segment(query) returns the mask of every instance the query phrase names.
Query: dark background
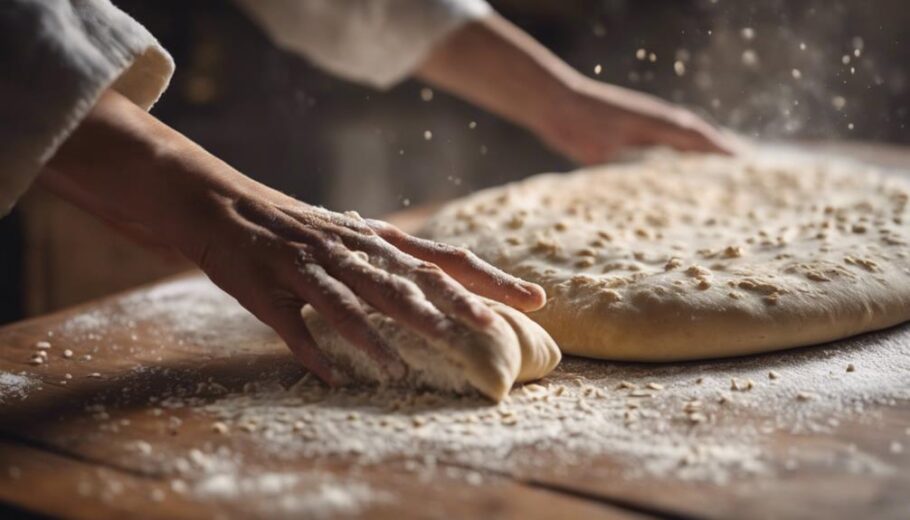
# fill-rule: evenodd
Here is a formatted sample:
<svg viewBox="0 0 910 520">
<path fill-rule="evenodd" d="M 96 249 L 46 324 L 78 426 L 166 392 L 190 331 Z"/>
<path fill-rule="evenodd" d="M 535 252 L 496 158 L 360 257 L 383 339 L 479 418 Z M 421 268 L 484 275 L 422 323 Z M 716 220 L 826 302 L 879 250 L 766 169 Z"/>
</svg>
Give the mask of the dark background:
<svg viewBox="0 0 910 520">
<path fill-rule="evenodd" d="M 306 200 L 375 215 L 395 209 L 407 199 L 413 203 L 449 197 L 545 170 L 567 168 L 571 165 L 548 153 L 524 132 L 438 91 L 430 102 L 421 101 L 419 82 L 408 81 L 385 93 L 332 78 L 298 58 L 274 48 L 264 34 L 226 1 L 166 1 L 120 0 L 116 3 L 150 28 L 173 54 L 178 66 L 172 87 L 153 113 L 248 174 Z M 849 1 L 616 0 L 598 1 L 509 1 L 492 2 L 495 7 L 577 68 L 593 76 L 598 63 L 603 80 L 644 90 L 689 106 L 718 123 L 755 136 L 772 139 L 831 138 L 908 142 L 910 42 L 903 40 L 910 23 L 910 4 L 905 0 Z M 635 54 L 640 47 L 656 54 L 657 62 L 637 60 Z M 743 52 L 755 51 L 757 65 L 744 65 Z M 677 59 L 685 62 L 686 74 L 678 77 L 673 66 Z M 842 96 L 847 104 L 839 111 L 831 101 Z M 431 130 L 435 139 L 424 142 L 423 131 Z M 744 27 L 754 31 L 751 41 L 743 35 Z M 793 79 L 793 69 L 801 70 L 801 80 Z M 479 122 L 475 131 L 467 128 L 470 121 Z M 850 65 L 841 61 L 850 54 Z"/>
<path fill-rule="evenodd" d="M 353 209 L 375 217 L 404 206 L 449 198 L 542 171 L 570 169 L 572 165 L 541 147 L 530 134 L 443 93 L 435 91 L 432 101 L 421 100 L 422 85 L 410 80 L 385 93 L 332 78 L 298 58 L 273 47 L 263 33 L 227 0 L 114 0 L 116 4 L 148 27 L 172 54 L 178 66 L 171 87 L 152 113 L 245 173 L 304 200 L 339 210 Z M 502 0 L 491 2 L 504 15 L 525 29 L 570 63 L 593 77 L 596 64 L 601 66 L 600 79 L 649 92 L 686 105 L 715 122 L 757 138 L 782 141 L 802 139 L 850 139 L 910 144 L 908 83 L 910 4 L 907 0 L 840 1 L 728 0 Z M 0 222 L 0 288 L 6 296 L 21 293 L 22 263 L 18 255 L 22 227 L 15 217 Z M 0 323 L 23 315 L 15 298 L 5 297 L 0 308 Z M 655 62 L 635 57 L 640 48 L 656 55 Z M 677 60 L 686 68 L 682 76 L 673 69 Z M 433 132 L 433 140 L 423 139 L 425 129 Z"/>
</svg>

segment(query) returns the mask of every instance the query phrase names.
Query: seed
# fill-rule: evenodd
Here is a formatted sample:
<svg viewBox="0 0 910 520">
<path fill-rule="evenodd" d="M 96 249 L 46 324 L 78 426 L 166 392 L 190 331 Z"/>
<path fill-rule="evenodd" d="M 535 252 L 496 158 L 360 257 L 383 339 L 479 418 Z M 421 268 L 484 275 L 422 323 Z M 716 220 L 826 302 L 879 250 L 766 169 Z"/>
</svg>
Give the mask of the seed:
<svg viewBox="0 0 910 520">
<path fill-rule="evenodd" d="M 51 343 L 47 341 L 39 341 L 35 343 L 35 348 L 43 350 L 46 350 L 51 348 Z"/>
<path fill-rule="evenodd" d="M 799 392 L 796 396 L 797 400 L 802 401 L 807 401 L 815 399 L 815 394 L 808 392 Z"/>
<path fill-rule="evenodd" d="M 849 364 L 848 364 L 846 368 L 846 372 L 854 372 L 855 370 L 855 365 L 851 363 Z"/>
<path fill-rule="evenodd" d="M 229 429 L 227 425 L 223 422 L 218 421 L 212 424 L 212 431 L 219 434 L 226 434 Z"/>
<path fill-rule="evenodd" d="M 636 385 L 633 383 L 624 380 L 619 383 L 618 388 L 623 389 L 635 389 Z"/>
<path fill-rule="evenodd" d="M 700 423 L 704 422 L 707 418 L 704 414 L 698 413 L 693 413 L 688 415 L 688 420 L 693 423 Z"/>
<path fill-rule="evenodd" d="M 665 389 L 664 388 L 664 386 L 658 383 L 651 382 L 646 385 L 648 389 L 659 390 Z"/>
<path fill-rule="evenodd" d="M 768 372 L 768 378 L 772 380 L 775 380 L 780 378 L 780 375 L 776 372 L 772 370 Z"/>
<path fill-rule="evenodd" d="M 703 402 L 696 400 L 686 402 L 683 408 L 683 412 L 690 413 L 695 412 L 701 409 Z"/>
<path fill-rule="evenodd" d="M 74 354 L 72 350 L 68 349 L 65 349 L 62 354 L 65 359 L 69 359 L 73 357 Z"/>
</svg>

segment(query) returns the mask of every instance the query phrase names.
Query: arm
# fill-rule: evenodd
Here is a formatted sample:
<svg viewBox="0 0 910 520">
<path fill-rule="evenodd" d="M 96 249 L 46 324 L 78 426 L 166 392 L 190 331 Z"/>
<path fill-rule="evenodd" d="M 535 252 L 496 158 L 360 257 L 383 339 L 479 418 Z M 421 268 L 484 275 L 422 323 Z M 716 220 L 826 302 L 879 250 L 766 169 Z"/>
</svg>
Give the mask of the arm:
<svg viewBox="0 0 910 520">
<path fill-rule="evenodd" d="M 490 14 L 455 31 L 431 52 L 416 73 L 421 79 L 464 98 L 532 131 L 556 150 L 581 163 L 590 164 L 607 160 L 626 147 L 666 144 L 682 150 L 710 152 L 729 152 L 732 146 L 719 132 L 690 112 L 645 94 L 591 80 L 573 69 L 517 27 L 496 14 Z"/>
<path fill-rule="evenodd" d="M 299 311 L 308 302 L 350 342 L 365 350 L 395 376 L 403 370 L 369 324 L 360 299 L 421 334 L 437 337 L 453 318 L 481 329 L 491 321 L 491 311 L 471 290 L 529 311 L 544 305 L 543 290 L 494 269 L 466 251 L 410 237 L 387 224 L 310 206 L 249 179 L 162 123 L 118 93 L 105 93 L 41 173 L 40 182 L 47 188 L 110 221 L 137 226 L 188 256 L 217 284 L 281 336 L 302 363 L 323 379 L 332 382 L 332 373 L 305 326 Z"/>
<path fill-rule="evenodd" d="M 690 112 L 645 94 L 593 81 L 578 73 L 525 33 L 495 13 L 483 0 L 334 0 L 330 2 L 310 2 L 299 0 L 235 0 L 266 30 L 278 45 L 304 55 L 336 75 L 384 89 L 413 74 L 530 130 L 556 150 L 581 163 L 603 163 L 628 146 L 669 145 L 684 151 L 729 152 L 732 145 L 716 130 Z"/>
</svg>

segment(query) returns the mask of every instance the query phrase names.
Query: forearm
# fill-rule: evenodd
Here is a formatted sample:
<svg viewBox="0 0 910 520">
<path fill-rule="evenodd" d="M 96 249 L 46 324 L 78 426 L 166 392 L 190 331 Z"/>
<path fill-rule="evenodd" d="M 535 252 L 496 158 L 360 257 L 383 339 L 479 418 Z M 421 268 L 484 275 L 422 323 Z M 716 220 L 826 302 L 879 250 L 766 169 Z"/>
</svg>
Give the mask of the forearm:
<svg viewBox="0 0 910 520">
<path fill-rule="evenodd" d="M 181 250 L 194 261 L 202 244 L 194 237 L 205 236 L 205 227 L 216 220 L 211 217 L 223 211 L 245 190 L 260 190 L 265 188 L 248 179 L 118 94 L 109 92 L 105 94 L 50 162 L 40 179 L 42 185 L 110 221 L 122 224 L 139 224 L 155 234 L 158 239 Z"/>
<path fill-rule="evenodd" d="M 689 111 L 649 95 L 594 80 L 577 72 L 521 30 L 495 14 L 457 30 L 434 50 L 418 71 L 419 78 L 477 104 L 531 131 L 552 148 L 582 164 L 596 164 L 613 158 L 626 148 L 658 145 L 671 146 L 682 151 L 731 153 L 736 144 Z"/>
<path fill-rule="evenodd" d="M 547 117 L 546 112 L 571 96 L 574 89 L 584 82 L 585 78 L 520 29 L 496 14 L 482 20 L 469 24 L 453 33 L 427 57 L 417 73 L 418 77 L 442 89 L 453 93 L 515 123 L 532 129 L 541 126 Z"/>
</svg>

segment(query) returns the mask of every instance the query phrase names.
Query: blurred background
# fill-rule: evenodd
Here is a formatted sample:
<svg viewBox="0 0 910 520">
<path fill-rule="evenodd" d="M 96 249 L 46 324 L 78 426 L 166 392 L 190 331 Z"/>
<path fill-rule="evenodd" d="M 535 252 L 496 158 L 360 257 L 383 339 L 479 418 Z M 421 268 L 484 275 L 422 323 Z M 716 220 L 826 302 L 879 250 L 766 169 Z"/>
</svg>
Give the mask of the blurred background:
<svg viewBox="0 0 910 520">
<path fill-rule="evenodd" d="M 536 173 L 572 169 L 571 164 L 542 147 L 529 134 L 452 97 L 410 80 L 384 93 L 333 78 L 295 56 L 277 49 L 229 0 L 113 0 L 152 31 L 173 56 L 178 66 L 172 85 L 152 113 L 246 174 L 306 201 L 338 210 L 356 209 L 364 215 L 379 216 L 403 208 L 447 199 Z M 608 82 L 643 90 L 685 105 L 714 122 L 756 138 L 779 141 L 866 141 L 910 145 L 910 41 L 910 4 L 905 0 L 753 0 L 492 0 L 494 7 L 581 71 Z M 36 189 L 11 217 L 0 220 L 0 323 L 47 312 L 181 271 L 189 266 L 174 255 L 133 244 L 68 204 Z"/>
</svg>

